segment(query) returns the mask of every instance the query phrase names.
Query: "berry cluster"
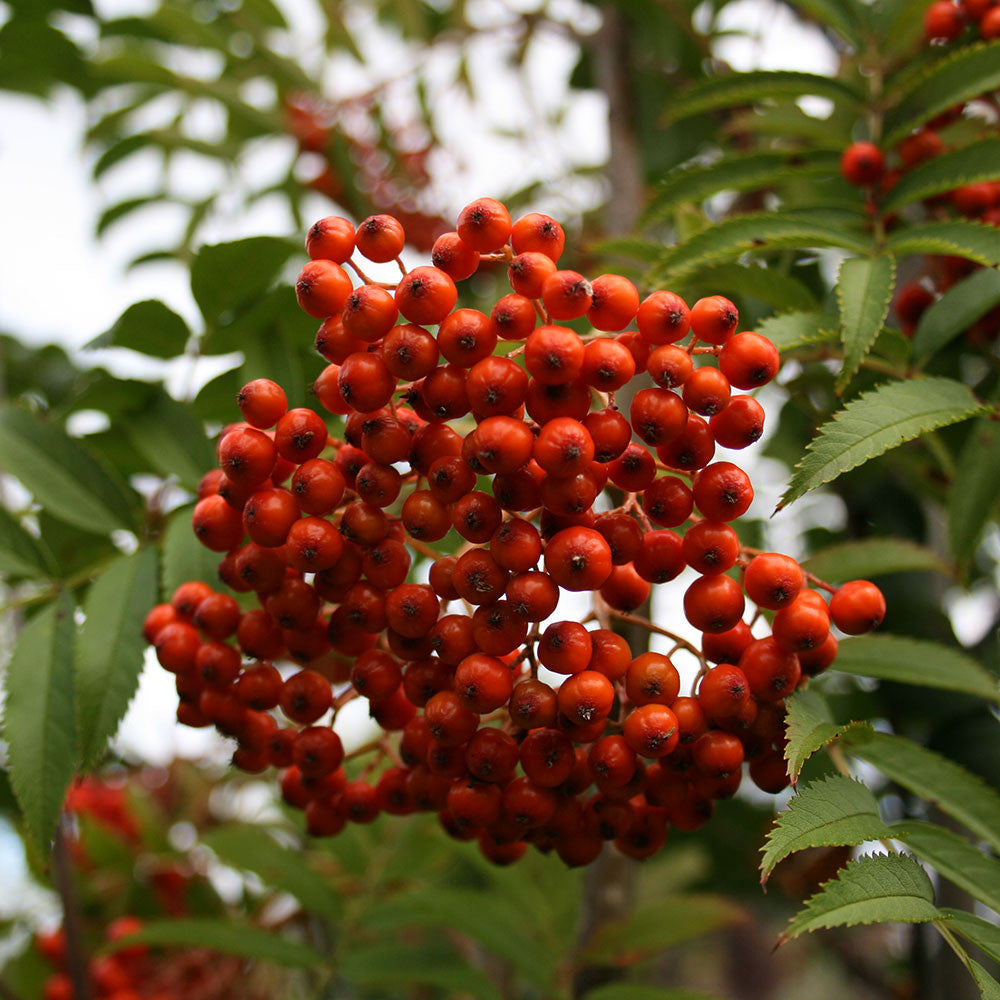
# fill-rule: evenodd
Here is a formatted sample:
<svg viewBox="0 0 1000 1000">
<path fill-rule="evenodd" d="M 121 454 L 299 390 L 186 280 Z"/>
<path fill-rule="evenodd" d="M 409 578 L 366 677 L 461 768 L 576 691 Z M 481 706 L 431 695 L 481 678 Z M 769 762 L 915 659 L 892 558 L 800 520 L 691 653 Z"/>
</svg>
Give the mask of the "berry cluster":
<svg viewBox="0 0 1000 1000">
<path fill-rule="evenodd" d="M 219 468 L 205 475 L 192 519 L 198 539 L 222 556 L 218 574 L 231 591 L 256 594 L 261 606 L 242 612 L 234 597 L 191 581 L 150 612 L 144 630 L 163 666 L 177 675 L 178 719 L 192 726 L 214 725 L 238 741 L 233 763 L 250 772 L 278 766 L 285 801 L 304 810 L 309 832 L 325 836 L 383 813 L 435 810 L 448 834 L 478 841 L 485 856 L 503 864 L 520 858 L 529 843 L 577 865 L 592 862 L 608 839 L 632 857 L 648 857 L 664 843 L 668 824 L 693 831 L 739 786 L 745 760 L 755 784 L 773 793 L 788 784 L 782 757 L 784 696 L 832 663 L 838 646 L 830 624 L 855 635 L 879 624 L 886 610 L 882 594 L 866 580 L 834 588 L 805 574 L 793 558 L 743 547 L 731 523 L 748 509 L 754 493 L 746 472 L 715 449 L 743 449 L 760 438 L 765 412 L 749 392 L 777 373 L 779 355 L 767 338 L 738 330 L 737 309 L 720 295 L 688 305 L 670 290 L 641 295 L 627 278 L 609 273 L 592 280 L 557 265 L 566 237 L 557 221 L 538 213 L 512 221 L 504 205 L 486 197 L 469 204 L 432 249 L 433 265 L 403 268 L 404 231 L 396 219 L 322 219 L 310 229 L 296 291 L 301 308 L 321 321 L 315 345 L 329 363 L 314 383 L 322 407 L 344 418 L 343 441 L 330 436 L 324 418 L 309 408 L 289 408 L 282 388 L 265 378 L 246 384 L 237 399 L 245 422 L 225 428 L 218 441 Z M 369 765 L 349 781 L 342 742 L 329 719 L 359 696 L 383 731 Z M 637 614 L 655 585 L 673 581 L 688 567 L 696 571 L 681 600 L 687 621 L 703 634 L 700 648 Z M 457 306 L 459 282 L 486 261 L 506 264 L 511 290 L 487 313 Z M 561 590 L 593 595 L 589 619 L 552 621 Z M 670 638 L 670 653 L 634 652 L 621 633 L 624 623 Z M 402 278 L 392 285 L 369 280 L 354 255 L 376 262 L 399 262 Z M 689 655 L 698 666 L 693 693 L 683 697 L 675 655 Z M 452 531 L 461 537 L 449 555 L 432 547 Z M 421 559 L 427 582 L 412 582 L 413 557 Z M 622 389 L 631 395 L 627 417 L 615 403 Z M 744 621 L 747 596 L 759 609 Z"/>
<path fill-rule="evenodd" d="M 924 20 L 924 32 L 927 40 L 933 42 L 949 42 L 961 36 L 967 26 L 973 27 L 984 40 L 1000 39 L 1000 7 L 995 0 L 935 0 L 926 10 Z"/>
<path fill-rule="evenodd" d="M 897 164 L 887 171 L 885 154 L 874 143 L 859 141 L 851 144 L 841 155 L 841 174 L 850 184 L 867 189 L 872 199 L 868 207 L 874 215 L 878 213 L 878 196 L 887 193 L 908 170 L 945 152 L 947 147 L 939 132 L 962 117 L 962 106 L 950 110 L 903 139 L 896 148 L 894 158 Z M 1000 225 L 1000 181 L 983 181 L 960 186 L 948 192 L 924 200 L 924 208 L 935 217 L 945 218 L 953 212 L 961 216 L 993 225 Z M 890 226 L 894 220 L 889 215 L 884 221 Z"/>
<path fill-rule="evenodd" d="M 348 197 L 353 187 L 377 211 L 390 214 L 405 225 L 409 245 L 426 252 L 430 249 L 438 232 L 448 226 L 439 215 L 422 210 L 430 183 L 428 160 L 433 147 L 429 143 L 415 147 L 411 137 L 424 131 L 413 123 L 389 129 L 376 112 L 376 91 L 332 103 L 306 91 L 289 95 L 284 108 L 285 127 L 298 144 L 307 170 L 308 157 L 321 158 L 322 166 L 305 182 L 309 188 L 335 201 Z M 344 183 L 340 158 L 346 153 L 357 167 L 357 175 L 350 186 Z"/>
<path fill-rule="evenodd" d="M 137 859 L 144 851 L 140 824 L 130 802 L 129 788 L 118 778 L 103 779 L 81 778 L 75 781 L 66 796 L 64 810 L 78 820 L 84 817 L 118 840 L 123 847 Z M 154 861 L 148 855 L 143 858 L 142 867 L 150 894 L 164 912 L 173 916 L 180 916 L 188 913 L 187 898 L 191 874 L 184 866 L 167 859 Z M 67 838 L 67 848 L 73 864 L 82 871 L 94 871 L 97 866 L 88 851 L 86 837 L 79 835 Z"/>
<path fill-rule="evenodd" d="M 89 962 L 87 971 L 95 997 L 108 1000 L 173 1000 L 175 994 L 158 991 L 151 993 L 144 989 L 150 974 L 148 949 L 143 945 L 133 945 L 122 949 L 112 956 L 97 957 Z M 42 956 L 56 971 L 46 979 L 43 990 L 44 1000 L 73 1000 L 77 995 L 73 981 L 68 971 L 68 958 L 65 932 L 61 928 L 53 932 L 38 935 L 35 940 L 36 947 Z M 134 916 L 123 916 L 111 922 L 105 930 L 105 940 L 111 942 L 138 932 L 142 927 L 142 922 Z"/>
<path fill-rule="evenodd" d="M 971 101 L 951 108 L 901 140 L 894 149 L 885 153 L 874 143 L 863 141 L 853 143 L 844 150 L 841 159 L 841 172 L 846 181 L 866 191 L 868 213 L 888 230 L 898 222 L 894 214 L 881 212 L 880 201 L 908 171 L 941 155 L 953 147 L 950 138 L 952 126 L 965 127 L 975 118 L 970 111 Z M 961 256 L 927 257 L 923 272 L 898 288 L 893 306 L 901 331 L 908 337 L 912 337 L 924 312 L 943 292 L 981 266 Z M 910 211 L 921 213 L 928 219 L 943 220 L 957 216 L 1000 227 L 1000 181 L 982 181 L 965 184 L 928 197 Z M 1000 333 L 1000 308 L 994 308 L 969 327 L 965 335 L 970 344 L 981 347 L 994 341 Z M 1000 34 L 1000 7 L 969 2 L 964 8 L 970 17 L 980 21 L 985 36 L 989 18 L 994 25 L 992 38 Z M 936 17 L 940 18 L 939 7 L 960 20 L 962 8 L 946 0 L 940 0 L 928 9 L 928 23 Z"/>
<path fill-rule="evenodd" d="M 248 984 L 244 962 L 238 958 L 196 948 L 189 948 L 158 954 L 150 951 L 145 944 L 136 943 L 119 946 L 111 955 L 100 955 L 89 960 L 86 970 L 92 995 L 97 1000 L 235 1000 L 258 1000 L 262 994 Z M 40 934 L 35 937 L 36 949 L 54 970 L 44 981 L 42 996 L 45 1000 L 75 1000 L 78 996 L 71 973 L 65 931 L 61 928 L 53 932 Z M 104 929 L 104 942 L 115 942 L 143 930 L 143 921 L 134 915 L 125 915 L 114 920 Z"/>
</svg>

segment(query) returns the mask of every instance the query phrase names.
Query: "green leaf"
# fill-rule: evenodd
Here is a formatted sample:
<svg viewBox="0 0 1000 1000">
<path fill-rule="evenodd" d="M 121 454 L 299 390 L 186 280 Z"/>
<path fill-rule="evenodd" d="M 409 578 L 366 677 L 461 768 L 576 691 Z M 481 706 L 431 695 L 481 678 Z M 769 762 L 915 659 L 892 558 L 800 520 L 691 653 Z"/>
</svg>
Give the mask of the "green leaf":
<svg viewBox="0 0 1000 1000">
<path fill-rule="evenodd" d="M 984 967 L 969 957 L 969 968 L 980 992 L 981 1000 L 1000 1000 L 1000 984 Z"/>
<path fill-rule="evenodd" d="M 862 783 L 838 773 L 809 783 L 790 799 L 786 809 L 779 813 L 764 845 L 761 866 L 761 883 L 765 883 L 776 865 L 790 854 L 810 847 L 854 845 L 888 836 L 887 829 L 881 818 L 874 794 Z"/>
<path fill-rule="evenodd" d="M 838 393 L 846 387 L 871 349 L 887 317 L 895 284 L 896 266 L 895 258 L 890 254 L 871 257 L 857 257 L 844 260 L 838 273 L 837 292 L 841 334 L 845 352 L 843 366 L 837 381 Z"/>
<path fill-rule="evenodd" d="M 179 482 L 193 491 L 206 471 L 215 464 L 212 449 L 201 423 L 194 415 L 190 407 L 180 403 L 161 391 L 139 411 L 129 415 L 126 424 L 127 433 L 132 443 L 145 457 L 153 468 L 165 476 L 176 476 Z"/>
<path fill-rule="evenodd" d="M 135 153 L 154 145 L 152 137 L 148 134 L 130 134 L 107 145 L 95 163 L 93 170 L 93 178 L 98 181 L 106 172 Z"/>
<path fill-rule="evenodd" d="M 394 987 L 412 988 L 417 985 L 437 987 L 451 995 L 469 995 L 488 1000 L 503 1000 L 500 991 L 481 970 L 469 964 L 442 943 L 427 942 L 422 945 L 387 943 L 364 947 L 353 947 L 343 953 L 339 963 L 340 975 L 353 983 L 383 992 Z"/>
<path fill-rule="evenodd" d="M 114 734 L 135 692 L 143 666 L 143 655 L 146 644 L 142 631 L 144 616 L 157 601 L 157 578 L 156 550 L 148 547 L 114 561 L 90 586 L 84 602 L 85 621 L 78 635 L 74 667 L 74 682 L 76 690 L 76 714 L 81 766 L 86 769 L 98 763 L 108 741 Z"/>
<path fill-rule="evenodd" d="M 845 732 L 858 728 L 867 730 L 867 723 L 853 722 L 843 725 L 835 722 L 824 697 L 816 688 L 806 688 L 796 692 L 787 702 L 786 731 L 787 741 L 785 756 L 788 766 L 788 776 L 795 782 L 805 762 L 818 750 Z"/>
<path fill-rule="evenodd" d="M 224 372 L 207 382 L 199 391 L 192 404 L 195 411 L 202 420 L 216 422 L 224 424 L 233 420 L 235 415 L 236 401 L 239 390 L 248 380 L 243 375 L 242 366 Z"/>
<path fill-rule="evenodd" d="M 342 900 L 328 883 L 327 879 L 307 863 L 300 850 L 294 850 L 279 843 L 265 827 L 243 824 L 233 824 L 209 830 L 200 838 L 225 864 L 254 873 L 267 885 L 290 895 L 300 902 L 305 910 L 327 917 L 337 918 L 343 910 Z"/>
<path fill-rule="evenodd" d="M 413 926 L 425 927 L 437 924 L 472 938 L 494 955 L 508 963 L 518 974 L 544 988 L 550 986 L 555 970 L 555 962 L 551 950 L 525 926 L 521 909 L 500 892 L 454 887 L 436 887 L 430 892 L 423 888 L 393 897 L 370 911 L 364 924 L 384 937 Z"/>
<path fill-rule="evenodd" d="M 930 571 L 948 574 L 950 570 L 931 549 L 907 540 L 886 537 L 839 543 L 825 548 L 815 553 L 802 563 L 804 569 L 829 583 L 837 583 L 900 572 Z"/>
<path fill-rule="evenodd" d="M 851 862 L 807 901 L 781 937 L 782 942 L 819 929 L 889 922 L 918 923 L 931 922 L 941 915 L 934 905 L 934 893 L 930 880 L 918 862 L 904 855 L 874 855 Z"/>
<path fill-rule="evenodd" d="M 188 326 L 180 316 L 159 300 L 145 300 L 129 306 L 110 329 L 87 344 L 87 348 L 123 347 L 154 357 L 169 359 L 182 354 L 190 336 Z"/>
<path fill-rule="evenodd" d="M 657 261 L 663 253 L 663 246 L 659 241 L 637 237 L 618 237 L 600 241 L 588 248 L 595 254 L 618 256 L 650 263 Z"/>
<path fill-rule="evenodd" d="M 844 225 L 837 225 L 802 216 L 765 212 L 730 218 L 717 223 L 661 254 L 658 266 L 654 270 L 654 280 L 659 283 L 672 282 L 697 273 L 709 264 L 735 259 L 750 251 L 768 251 L 783 248 L 839 247 L 861 253 L 867 249 L 867 240 L 850 232 Z"/>
<path fill-rule="evenodd" d="M 141 931 L 104 945 L 103 952 L 113 952 L 137 943 L 173 947 L 197 947 L 291 967 L 311 967 L 327 965 L 327 959 L 311 947 L 281 935 L 229 919 L 189 918 L 173 920 L 153 920 L 145 922 Z"/>
<path fill-rule="evenodd" d="M 303 344 L 311 343 L 315 331 L 311 329 L 304 337 L 302 329 L 296 327 L 302 312 L 289 301 L 286 306 L 294 309 L 294 321 L 280 317 L 274 322 L 253 331 L 243 338 L 244 364 L 241 372 L 247 381 L 260 377 L 268 377 L 279 383 L 285 390 L 290 400 L 305 400 L 310 380 L 306 378 L 304 362 L 307 356 L 302 349 Z M 309 370 L 318 373 L 313 367 L 312 355 L 308 360 Z M 235 396 L 231 404 L 235 408 Z"/>
<path fill-rule="evenodd" d="M 809 95 L 829 98 L 836 104 L 845 104 L 852 107 L 860 107 L 862 99 L 858 92 L 844 82 L 827 76 L 795 71 L 754 71 L 710 78 L 678 94 L 672 96 L 661 124 L 672 123 L 694 115 L 701 115 L 708 111 L 727 110 L 767 100 L 782 98 L 796 98 Z"/>
<path fill-rule="evenodd" d="M 930 51 L 922 53 L 913 60 L 913 48 L 915 42 L 923 37 L 923 18 L 927 7 L 926 0 L 875 0 L 870 10 L 874 30 L 879 38 L 880 48 L 888 53 L 907 52 L 910 58 L 906 60 L 908 69 L 912 62 L 919 60 L 922 55 L 930 56 L 938 54 Z"/>
<path fill-rule="evenodd" d="M 958 150 L 947 152 L 915 166 L 902 175 L 882 201 L 881 208 L 883 212 L 891 212 L 904 205 L 969 184 L 1000 179 L 1000 137 L 979 140 Z"/>
<path fill-rule="evenodd" d="M 943 690 L 958 691 L 1000 703 L 1000 691 L 997 680 L 974 660 L 956 648 L 929 641 L 889 635 L 870 635 L 841 640 L 833 669 L 846 673 Z"/>
<path fill-rule="evenodd" d="M 918 323 L 912 342 L 914 357 L 922 363 L 1000 303 L 1000 272 L 991 268 L 977 270 L 957 283 L 947 291 L 923 313 Z"/>
<path fill-rule="evenodd" d="M 55 577 L 60 580 L 68 580 L 79 575 L 85 575 L 94 567 L 115 557 L 118 552 L 108 536 L 86 532 L 53 517 L 43 507 L 37 515 L 42 544 L 50 555 Z"/>
<path fill-rule="evenodd" d="M 777 310 L 809 310 L 817 305 L 816 297 L 803 282 L 772 267 L 766 267 L 755 265 L 723 264 L 705 269 L 687 280 L 685 288 L 697 288 L 700 292 L 689 297 L 695 299 L 705 294 L 724 294 L 736 297 L 751 297 Z"/>
<path fill-rule="evenodd" d="M 850 0 L 796 0 L 794 6 L 810 15 L 820 26 L 833 28 L 856 50 L 865 47 L 859 30 L 869 21 L 869 13 L 866 5 L 855 3 Z"/>
<path fill-rule="evenodd" d="M 984 528 L 991 519 L 1000 495 L 1000 424 L 987 418 L 975 423 L 957 460 L 954 478 L 948 490 L 948 525 L 950 548 L 958 564 L 964 567 L 973 556 Z"/>
<path fill-rule="evenodd" d="M 116 222 L 147 206 L 162 204 L 171 200 L 164 191 L 155 195 L 145 196 L 126 199 L 111 205 L 102 211 L 95 226 L 96 235 L 100 237 Z"/>
<path fill-rule="evenodd" d="M 656 986 L 650 986 L 632 982 L 605 984 L 585 993 L 585 1000 L 715 1000 L 709 995 L 701 992 L 683 989 L 673 989 Z"/>
<path fill-rule="evenodd" d="M 272 237 L 259 236 L 233 242 L 204 246 L 197 253 L 191 266 L 191 286 L 194 297 L 208 325 L 226 324 L 234 314 L 266 292 L 277 277 L 286 263 L 298 249 L 288 241 Z"/>
<path fill-rule="evenodd" d="M 928 431 L 969 419 L 985 410 L 964 383 L 941 377 L 920 377 L 909 380 L 889 382 L 857 397 L 821 426 L 815 438 L 809 443 L 805 457 L 797 466 L 791 481 L 776 509 L 781 509 L 811 490 L 832 481 L 842 474 Z"/>
<path fill-rule="evenodd" d="M 973 944 L 996 961 L 1000 961 L 1000 927 L 994 923 L 962 910 L 942 909 L 941 914 L 947 926 Z"/>
<path fill-rule="evenodd" d="M 74 712 L 73 670 L 74 608 L 72 595 L 62 590 L 55 600 L 34 615 L 21 631 L 6 674 L 6 700 L 4 714 L 4 737 L 8 744 L 8 767 L 11 783 L 21 809 L 27 830 L 41 857 L 48 857 L 50 840 L 76 766 L 77 752 Z"/>
<path fill-rule="evenodd" d="M 1000 851 L 1000 794 L 978 777 L 947 758 L 902 737 L 874 732 L 864 734 L 851 732 L 844 736 L 845 748 L 852 754 L 868 762 L 888 778 L 917 795 L 932 802 L 994 848 Z"/>
<path fill-rule="evenodd" d="M 839 158 L 837 153 L 820 151 L 811 155 L 783 152 L 766 152 L 726 157 L 711 163 L 688 164 L 670 171 L 658 184 L 651 203 L 643 215 L 642 226 L 650 226 L 666 220 L 676 205 L 687 202 L 700 202 L 717 192 L 754 190 L 762 188 L 772 189 L 785 182 L 801 178 L 837 174 Z"/>
<path fill-rule="evenodd" d="M 161 580 L 162 592 L 168 598 L 183 583 L 189 580 L 201 580 L 214 586 L 218 586 L 218 565 L 222 557 L 220 553 L 213 553 L 200 543 L 194 533 L 191 522 L 193 507 L 189 505 L 179 509 L 173 513 L 164 534 L 162 549 Z"/>
<path fill-rule="evenodd" d="M 952 220 L 941 222 L 929 222 L 896 229 L 887 239 L 886 248 L 897 255 L 912 254 L 939 254 L 960 256 L 984 265 L 995 266 L 1000 262 L 1000 230 L 988 224 L 965 220 Z"/>
<path fill-rule="evenodd" d="M 817 689 L 806 688 L 796 692 L 787 702 L 786 732 L 787 740 L 785 751 L 789 777 L 795 781 L 805 761 L 836 736 L 839 726 L 835 723 L 825 698 Z"/>
<path fill-rule="evenodd" d="M 914 81 L 910 81 L 910 86 L 897 105 L 886 114 L 883 147 L 889 150 L 910 132 L 947 109 L 1000 87 L 1000 41 L 960 46 L 950 55 L 937 61 Z"/>
<path fill-rule="evenodd" d="M 48 576 L 52 570 L 46 553 L 38 542 L 5 507 L 0 506 L 0 574 L 12 578 L 32 578 Z"/>
<path fill-rule="evenodd" d="M 890 828 L 889 836 L 904 842 L 911 852 L 930 865 L 941 875 L 1000 914 L 1000 862 L 956 834 L 940 826 L 914 820 L 895 823 Z"/>
<path fill-rule="evenodd" d="M 831 343 L 837 340 L 838 322 L 836 317 L 816 311 L 800 311 L 780 314 L 766 319 L 757 325 L 757 332 L 771 340 L 781 353 L 785 353 L 802 347 L 825 343 Z"/>
<path fill-rule="evenodd" d="M 601 926 L 583 949 L 581 957 L 590 962 L 626 965 L 636 961 L 639 956 L 646 956 L 683 942 L 744 921 L 748 918 L 747 912 L 722 896 L 693 893 L 685 893 L 666 897 L 653 904 L 639 907 L 627 917 Z"/>
<path fill-rule="evenodd" d="M 42 423 L 24 409 L 6 408 L 0 411 L 0 449 L 6 469 L 13 472 L 34 497 L 53 515 L 75 526 L 104 534 L 116 528 L 133 528 L 136 520 L 133 508 L 134 496 L 126 485 L 104 467 L 76 440 L 54 425 Z"/>
</svg>

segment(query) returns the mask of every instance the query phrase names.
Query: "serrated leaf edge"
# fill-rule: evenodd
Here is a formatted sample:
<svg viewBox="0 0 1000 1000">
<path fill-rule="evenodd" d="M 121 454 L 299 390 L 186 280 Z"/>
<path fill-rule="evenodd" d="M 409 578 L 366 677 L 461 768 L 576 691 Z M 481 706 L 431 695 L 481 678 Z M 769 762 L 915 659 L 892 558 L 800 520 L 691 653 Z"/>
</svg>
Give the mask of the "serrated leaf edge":
<svg viewBox="0 0 1000 1000">
<path fill-rule="evenodd" d="M 841 277 L 845 266 L 849 260 L 866 259 L 864 258 L 848 258 L 842 262 L 838 272 L 836 287 L 840 332 L 844 347 L 844 359 L 836 384 L 838 396 L 843 392 L 869 355 L 888 316 L 896 281 L 897 269 L 895 257 L 892 253 L 885 253 L 868 258 L 872 262 L 882 259 L 887 259 L 889 263 L 888 291 L 881 309 L 879 319 L 861 354 L 852 367 L 848 369 L 848 346 L 844 332 L 844 304 Z M 871 271 L 863 293 L 866 297 L 871 284 Z"/>
<path fill-rule="evenodd" d="M 814 445 L 820 440 L 823 430 L 852 408 L 866 401 L 879 392 L 887 385 L 895 385 L 899 382 L 886 383 L 860 395 L 846 404 L 819 428 L 815 436 L 806 446 L 806 452 L 802 459 L 795 465 L 789 486 L 777 504 L 773 513 L 777 513 L 805 494 L 830 482 L 849 471 L 908 441 L 913 440 L 932 430 L 968 419 L 989 409 L 981 402 L 965 412 L 961 417 L 921 427 L 917 433 L 904 438 L 894 445 L 890 445 L 870 455 L 865 459 L 839 471 L 788 499 L 797 472 L 801 470 L 809 454 L 813 452 Z M 939 376 L 913 378 L 908 381 L 915 382 L 923 380 L 939 380 Z M 954 381 L 949 379 L 941 379 L 945 381 Z"/>
</svg>

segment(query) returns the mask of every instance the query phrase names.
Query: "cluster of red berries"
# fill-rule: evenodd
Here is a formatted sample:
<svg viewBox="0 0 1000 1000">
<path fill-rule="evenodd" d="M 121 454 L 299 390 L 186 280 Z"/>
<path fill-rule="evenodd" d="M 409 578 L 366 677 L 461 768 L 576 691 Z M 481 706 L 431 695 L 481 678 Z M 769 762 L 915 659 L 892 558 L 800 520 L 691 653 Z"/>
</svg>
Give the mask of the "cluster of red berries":
<svg viewBox="0 0 1000 1000">
<path fill-rule="evenodd" d="M 873 197 L 870 207 L 874 213 L 878 210 L 878 196 L 888 193 L 908 170 L 943 153 L 947 147 L 938 132 L 962 116 L 962 107 L 948 111 L 900 141 L 895 151 L 896 166 L 886 170 L 886 159 L 881 149 L 873 143 L 862 141 L 852 143 L 841 155 L 841 175 L 851 184 L 868 189 Z M 936 217 L 947 217 L 950 209 L 962 216 L 994 225 L 1000 225 L 1000 181 L 985 181 L 964 185 L 925 200 L 924 207 Z M 890 224 L 894 221 L 891 216 L 885 220 Z"/>
<path fill-rule="evenodd" d="M 197 948 L 188 948 L 161 953 L 152 953 L 145 944 L 120 945 L 112 954 L 92 958 L 85 967 L 94 1000 L 256 1000 L 262 996 L 247 980 L 244 960 Z M 42 996 L 45 1000 L 75 1000 L 78 996 L 71 974 L 65 930 L 61 928 L 53 932 L 36 935 L 35 944 L 42 957 L 56 970 L 44 981 Z M 103 931 L 104 942 L 115 942 L 143 930 L 143 920 L 127 914 L 114 920 Z"/>
<path fill-rule="evenodd" d="M 67 793 L 64 809 L 75 818 L 86 817 L 117 839 L 136 856 L 143 852 L 142 833 L 139 822 L 132 808 L 127 783 L 118 778 L 100 779 L 87 777 L 77 779 Z M 181 916 L 188 912 L 187 897 L 191 875 L 182 864 L 165 858 L 155 861 L 146 856 L 142 863 L 143 874 L 154 897 L 164 912 L 173 916 Z M 95 869 L 95 863 L 89 855 L 84 836 L 68 837 L 67 845 L 71 859 L 78 870 L 89 871 Z"/>
<path fill-rule="evenodd" d="M 996 0 L 935 0 L 926 10 L 924 20 L 924 29 L 926 40 L 933 42 L 949 42 L 963 34 L 967 26 L 974 28 L 983 39 L 988 40 L 1000 38 L 1000 6 Z"/>
<path fill-rule="evenodd" d="M 74 815 L 89 815 L 102 826 L 126 840 L 136 840 L 139 835 L 138 825 L 130 808 L 125 785 L 101 781 L 91 778 L 84 778 L 74 782 L 67 794 L 64 808 Z"/>
<path fill-rule="evenodd" d="M 870 215 L 881 215 L 878 202 L 909 171 L 949 150 L 948 131 L 951 126 L 966 119 L 968 102 L 950 108 L 901 140 L 888 154 L 871 142 L 854 142 L 842 153 L 841 173 L 848 182 L 866 190 Z M 981 266 L 962 257 L 939 256 L 927 258 L 924 273 L 899 288 L 894 301 L 894 311 L 903 334 L 912 337 L 923 314 L 939 295 Z M 1000 226 L 1000 181 L 982 181 L 962 185 L 923 199 L 920 209 L 926 218 L 943 220 L 956 215 L 994 226 Z M 947 0 L 937 0 L 927 11 L 927 35 L 933 39 L 955 38 L 968 20 L 978 22 L 984 38 L 1000 38 L 1000 4 L 990 1 L 972 0 L 956 5 Z M 973 345 L 987 345 L 1000 335 L 1000 308 L 994 308 L 966 330 L 966 339 Z M 890 229 L 897 221 L 893 213 L 882 215 L 882 223 Z"/>
<path fill-rule="evenodd" d="M 238 741 L 233 763 L 249 772 L 279 767 L 284 800 L 304 811 L 309 832 L 327 836 L 382 813 L 434 810 L 450 835 L 477 840 L 488 859 L 511 863 L 531 844 L 576 865 L 592 862 L 607 839 L 635 858 L 649 856 L 663 844 L 669 824 L 692 831 L 709 818 L 714 800 L 734 794 L 748 760 L 751 780 L 772 793 L 785 787 L 783 697 L 833 661 L 838 646 L 830 624 L 855 635 L 880 624 L 886 608 L 880 591 L 866 580 L 845 584 L 827 602 L 793 558 L 743 547 L 731 523 L 748 509 L 754 493 L 745 470 L 716 456 L 716 448 L 742 449 L 760 438 L 765 412 L 748 392 L 773 379 L 779 354 L 765 337 L 737 330 L 737 309 L 720 295 L 688 305 L 670 290 L 641 297 L 630 280 L 610 273 L 590 280 L 557 264 L 566 237 L 556 220 L 534 212 L 513 223 L 503 204 L 484 197 L 465 207 L 454 231 L 436 240 L 431 265 L 412 268 L 394 286 L 368 280 L 352 256 L 399 262 L 405 232 L 394 218 L 322 219 L 307 234 L 309 256 L 295 286 L 301 307 L 321 321 L 315 345 L 329 363 L 313 386 L 322 406 L 345 418 L 343 440 L 330 437 L 324 418 L 309 408 L 289 409 L 281 387 L 263 378 L 245 385 L 238 400 L 245 422 L 225 428 L 218 441 L 219 468 L 205 475 L 192 520 L 198 539 L 222 555 L 219 576 L 232 591 L 256 594 L 261 606 L 244 612 L 233 597 L 192 581 L 150 612 L 144 630 L 163 666 L 176 674 L 182 723 L 215 726 Z M 329 719 L 355 697 L 364 697 L 383 732 L 369 765 L 351 781 L 344 770 L 345 750 Z M 703 635 L 700 648 L 633 612 L 689 566 L 697 574 L 683 595 L 683 615 Z M 505 262 L 512 290 L 487 313 L 457 305 L 456 281 L 470 277 L 484 260 Z M 633 652 L 614 624 L 625 621 L 672 639 L 671 653 Z M 552 621 L 561 591 L 591 593 L 594 611 L 585 621 Z M 696 694 L 681 697 L 677 651 L 697 660 Z M 453 531 L 461 538 L 453 555 L 431 547 Z M 411 582 L 413 556 L 421 557 L 426 582 Z M 629 389 L 628 417 L 616 406 L 616 393 Z M 746 596 L 759 608 L 750 625 L 744 618 Z"/>
<path fill-rule="evenodd" d="M 308 92 L 296 92 L 287 99 L 284 110 L 285 125 L 303 153 L 322 157 L 325 162 L 306 182 L 308 187 L 334 201 L 342 200 L 348 191 L 340 172 L 342 166 L 332 152 L 336 146 L 340 152 L 346 151 L 358 169 L 354 184 L 374 210 L 395 216 L 405 227 L 410 245 L 425 252 L 431 249 L 436 236 L 449 225 L 439 214 L 421 210 L 430 182 L 428 159 L 433 147 L 429 143 L 416 148 L 407 134 L 422 131 L 411 126 L 388 130 L 375 124 L 375 94 L 371 93 L 333 103 Z M 383 149 L 374 137 L 381 134 Z M 347 120 L 353 121 L 353 130 L 346 127 Z"/>
<path fill-rule="evenodd" d="M 149 992 L 146 987 L 150 980 L 150 957 L 146 946 L 138 944 L 123 948 L 113 955 L 94 958 L 89 962 L 87 970 L 94 996 L 103 1000 L 173 1000 L 178 994 L 159 991 Z M 75 1000 L 77 995 L 68 967 L 67 943 L 64 930 L 60 928 L 53 932 L 38 935 L 34 941 L 43 958 L 57 970 L 46 979 L 43 990 L 44 1000 Z M 142 929 L 142 921 L 133 916 L 123 916 L 111 922 L 105 930 L 105 941 L 112 942 L 136 933 Z"/>
</svg>

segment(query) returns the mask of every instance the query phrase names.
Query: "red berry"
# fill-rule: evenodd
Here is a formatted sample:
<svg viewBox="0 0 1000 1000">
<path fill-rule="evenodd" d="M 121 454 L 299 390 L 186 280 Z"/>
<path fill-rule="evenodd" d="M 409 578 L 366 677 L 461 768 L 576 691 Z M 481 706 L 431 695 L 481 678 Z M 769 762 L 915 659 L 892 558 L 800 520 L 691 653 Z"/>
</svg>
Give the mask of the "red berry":
<svg viewBox="0 0 1000 1000">
<path fill-rule="evenodd" d="M 851 184 L 857 186 L 869 186 L 877 182 L 881 178 L 884 168 L 884 160 L 882 152 L 874 144 L 867 142 L 855 142 L 844 150 L 841 160 L 841 172 L 844 178 Z"/>
<path fill-rule="evenodd" d="M 886 612 L 886 605 L 884 597 L 878 587 L 869 581 L 855 580 L 841 586 L 834 594 L 830 602 L 830 615 L 837 628 L 849 635 L 858 635 L 869 631 L 881 624 Z"/>
</svg>

